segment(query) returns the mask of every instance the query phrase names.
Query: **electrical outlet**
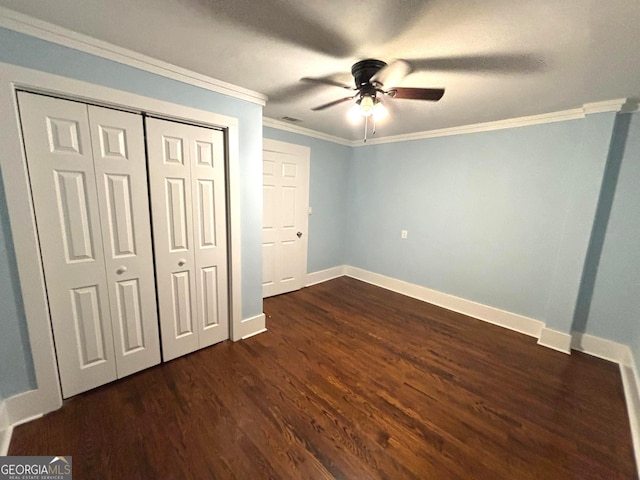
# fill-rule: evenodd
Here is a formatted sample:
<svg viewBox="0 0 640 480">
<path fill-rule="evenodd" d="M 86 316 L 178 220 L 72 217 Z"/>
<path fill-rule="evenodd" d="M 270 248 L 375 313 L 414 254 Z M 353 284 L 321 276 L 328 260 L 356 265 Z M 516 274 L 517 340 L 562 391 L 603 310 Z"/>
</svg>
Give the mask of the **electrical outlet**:
<svg viewBox="0 0 640 480">
<path fill-rule="evenodd" d="M 401 238 L 403 239 L 407 239 L 408 235 L 408 231 L 406 230 L 402 230 L 401 233 Z"/>
</svg>

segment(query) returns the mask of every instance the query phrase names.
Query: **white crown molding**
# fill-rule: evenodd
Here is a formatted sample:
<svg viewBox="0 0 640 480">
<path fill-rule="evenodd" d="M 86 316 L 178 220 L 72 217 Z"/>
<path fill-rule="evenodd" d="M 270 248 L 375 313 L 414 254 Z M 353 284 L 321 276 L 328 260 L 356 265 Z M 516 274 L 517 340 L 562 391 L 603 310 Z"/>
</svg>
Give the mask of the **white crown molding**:
<svg viewBox="0 0 640 480">
<path fill-rule="evenodd" d="M 465 134 L 484 132 L 528 126 L 579 119 L 591 114 L 609 112 L 620 112 L 628 99 L 624 98 L 607 101 L 583 104 L 584 107 L 542 114 L 474 124 L 460 126 L 386 137 L 370 140 L 365 144 L 358 142 L 356 146 L 360 146 L 398 142 Z"/>
<path fill-rule="evenodd" d="M 605 101 L 589 103 L 585 103 L 583 107 L 585 115 L 600 113 L 613 112 L 618 112 L 622 111 L 623 107 L 627 102 L 627 98 L 619 98 L 621 99 L 616 99 Z"/>
<path fill-rule="evenodd" d="M 599 102 L 585 103 L 582 107 L 536 115 L 459 126 L 370 139 L 365 144 L 360 140 L 353 141 L 338 137 L 328 135 L 309 129 L 294 126 L 278 120 L 263 118 L 263 124 L 275 128 L 326 140 L 353 147 L 363 147 L 372 145 L 392 143 L 484 132 L 558 122 L 580 119 L 592 114 L 610 112 L 623 112 L 628 113 L 638 111 L 638 104 L 629 104 L 626 98 Z"/>
<path fill-rule="evenodd" d="M 0 6 L 0 26 L 11 30 L 127 65 L 225 95 L 265 106 L 267 101 L 266 95 L 173 65 L 162 61 L 29 16 Z M 407 141 L 504 129 L 583 118 L 590 114 L 608 112 L 631 112 L 639 110 L 637 105 L 625 109 L 626 98 L 584 104 L 582 108 L 573 109 L 538 115 L 473 124 L 372 139 L 365 144 L 358 140 L 354 141 L 286 123 L 275 119 L 263 118 L 263 125 L 328 141 L 342 145 L 353 147 Z"/>
<path fill-rule="evenodd" d="M 263 106 L 266 104 L 267 99 L 265 95 L 182 68 L 171 64 L 61 27 L 14 11 L 4 7 L 0 7 L 0 26 L 21 33 L 110 60 L 202 88 Z"/>
<path fill-rule="evenodd" d="M 304 135 L 310 137 L 319 139 L 346 146 L 354 146 L 354 142 L 346 139 L 295 125 L 279 120 L 267 117 L 263 117 L 263 126 L 269 127 L 293 133 Z"/>
<path fill-rule="evenodd" d="M 585 114 L 582 108 L 561 111 L 516 118 L 458 126 L 400 135 L 386 137 L 370 140 L 365 144 L 361 142 L 357 142 L 357 146 L 361 146 L 390 143 L 458 135 L 484 132 L 550 123 L 584 118 Z"/>
</svg>

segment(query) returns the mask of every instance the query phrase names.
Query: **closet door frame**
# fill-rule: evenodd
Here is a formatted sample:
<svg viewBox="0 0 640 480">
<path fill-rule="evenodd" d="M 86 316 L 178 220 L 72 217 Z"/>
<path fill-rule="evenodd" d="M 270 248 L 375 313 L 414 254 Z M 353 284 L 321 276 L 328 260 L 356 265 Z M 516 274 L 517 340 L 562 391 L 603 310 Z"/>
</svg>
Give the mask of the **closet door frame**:
<svg viewBox="0 0 640 480">
<path fill-rule="evenodd" d="M 238 119 L 106 87 L 0 62 L 0 126 L 1 168 L 22 298 L 34 369 L 35 385 L 33 389 L 3 400 L 10 425 L 21 422 L 60 408 L 62 403 L 59 375 L 56 361 L 51 324 L 32 199 L 20 124 L 17 94 L 19 90 L 133 112 L 223 130 L 225 134 L 226 173 L 228 210 L 229 320 L 230 338 L 235 341 L 264 329 L 264 318 L 261 325 L 242 320 L 241 273 L 240 193 Z"/>
</svg>

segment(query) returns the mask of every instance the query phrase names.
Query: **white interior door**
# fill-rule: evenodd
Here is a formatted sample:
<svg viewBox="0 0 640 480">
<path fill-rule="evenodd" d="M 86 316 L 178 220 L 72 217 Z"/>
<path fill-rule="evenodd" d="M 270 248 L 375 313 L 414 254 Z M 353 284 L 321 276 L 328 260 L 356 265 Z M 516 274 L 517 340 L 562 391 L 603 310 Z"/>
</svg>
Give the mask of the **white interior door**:
<svg viewBox="0 0 640 480">
<path fill-rule="evenodd" d="M 262 243 L 263 257 L 263 298 L 292 291 L 303 288 L 306 275 L 307 259 L 307 241 L 309 202 L 309 148 L 301 146 L 265 139 L 263 150 L 263 235 Z"/>
<path fill-rule="evenodd" d="M 205 128 L 189 127 L 189 137 L 191 149 L 191 184 L 193 211 L 195 268 L 198 328 L 200 348 L 214 344 L 229 338 L 227 247 L 226 212 L 226 188 L 224 160 L 224 132 Z"/>
<path fill-rule="evenodd" d="M 45 276 L 63 395 L 67 397 L 111 381 L 117 378 L 106 274 L 103 261 L 103 250 L 95 175 L 86 105 L 19 92 L 20 112 Z"/>
<path fill-rule="evenodd" d="M 150 222 L 145 147 L 142 119 L 139 115 L 93 106 L 88 106 L 104 248 L 104 255 L 110 302 L 117 371 L 119 378 L 160 363 L 160 347 Z"/>
<path fill-rule="evenodd" d="M 150 118 L 147 121 L 147 138 L 150 168 L 150 179 L 159 306 L 164 360 L 168 360 L 229 338 L 228 316 L 225 176 L 224 167 L 224 135 L 221 131 Z"/>
<path fill-rule="evenodd" d="M 144 244 L 150 244 L 149 222 L 143 211 L 148 206 L 141 117 L 91 106 L 96 125 L 90 125 L 89 107 L 85 104 L 20 92 L 19 101 L 25 146 L 62 387 L 65 398 L 160 362 L 156 311 L 144 306 L 155 301 L 151 256 Z M 121 274 L 117 273 L 114 260 L 127 267 Z"/>
</svg>

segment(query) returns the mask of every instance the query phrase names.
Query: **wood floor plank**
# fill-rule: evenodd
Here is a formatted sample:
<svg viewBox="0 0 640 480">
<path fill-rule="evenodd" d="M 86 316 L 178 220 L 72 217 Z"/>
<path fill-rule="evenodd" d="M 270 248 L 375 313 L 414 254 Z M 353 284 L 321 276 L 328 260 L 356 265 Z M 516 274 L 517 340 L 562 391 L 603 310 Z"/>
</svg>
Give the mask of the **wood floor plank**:
<svg viewBox="0 0 640 480">
<path fill-rule="evenodd" d="M 535 339 L 345 277 L 265 300 L 268 332 L 237 343 L 224 342 L 67 400 L 60 410 L 14 429 L 10 455 L 73 455 L 75 478 L 250 479 L 628 479 L 637 478 L 623 388 L 617 365 L 576 352 L 569 356 L 537 345 Z"/>
</svg>

